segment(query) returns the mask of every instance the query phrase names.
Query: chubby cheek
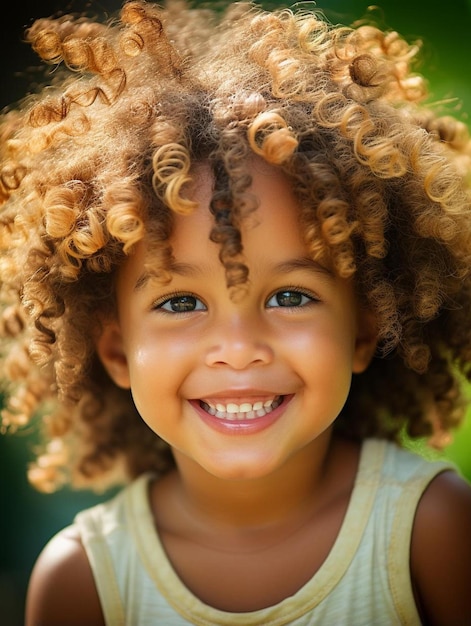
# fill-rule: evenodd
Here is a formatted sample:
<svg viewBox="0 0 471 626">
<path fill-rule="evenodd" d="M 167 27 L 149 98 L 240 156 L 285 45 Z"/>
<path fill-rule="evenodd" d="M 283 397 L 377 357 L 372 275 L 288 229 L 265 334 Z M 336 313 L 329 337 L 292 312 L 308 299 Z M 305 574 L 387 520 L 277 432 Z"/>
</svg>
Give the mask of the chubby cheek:
<svg viewBox="0 0 471 626">
<path fill-rule="evenodd" d="M 180 403 L 180 390 L 187 373 L 189 354 L 188 345 L 180 340 L 168 338 L 157 340 L 148 336 L 145 341 L 136 343 L 129 353 L 133 355 L 128 362 L 131 390 L 136 407 L 144 420 L 155 430 L 155 420 L 160 420 L 171 408 L 170 403 L 176 402 Z"/>
<path fill-rule="evenodd" d="M 190 347 L 194 346 L 194 338 L 189 339 L 182 333 L 165 331 L 159 332 L 152 328 L 152 325 L 142 325 L 140 331 L 134 333 L 126 348 L 131 378 L 137 381 L 150 378 L 154 380 L 156 385 L 168 375 L 175 371 L 184 368 L 190 357 Z"/>
<path fill-rule="evenodd" d="M 298 365 L 302 370 L 301 375 L 307 386 L 323 390 L 327 400 L 331 392 L 340 397 L 338 401 L 345 402 L 351 382 L 355 343 L 354 334 L 348 326 L 332 324 L 330 320 L 326 320 L 316 325 L 315 332 L 305 330 L 292 337 L 291 345 Z"/>
</svg>

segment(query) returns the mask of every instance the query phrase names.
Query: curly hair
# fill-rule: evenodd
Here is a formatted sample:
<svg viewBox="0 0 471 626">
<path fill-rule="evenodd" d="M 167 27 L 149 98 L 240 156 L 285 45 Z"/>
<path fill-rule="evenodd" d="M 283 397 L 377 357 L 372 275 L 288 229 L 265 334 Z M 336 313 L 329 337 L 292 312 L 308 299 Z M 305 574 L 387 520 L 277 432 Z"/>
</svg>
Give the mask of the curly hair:
<svg viewBox="0 0 471 626">
<path fill-rule="evenodd" d="M 46 491 L 68 481 L 77 486 L 94 486 L 129 480 L 145 471 L 166 472 L 173 463 L 169 448 L 140 419 L 128 391 L 114 385 L 96 356 L 95 343 L 103 317 L 114 313 L 114 276 L 135 243 L 146 237 L 161 278 L 165 279 L 172 253 L 168 242 L 174 213 L 190 213 L 195 206 L 188 192 L 193 163 L 208 162 L 215 176 L 210 208 L 214 222 L 210 239 L 218 243 L 229 289 L 238 289 L 248 281 L 240 223 L 257 205 L 251 194 L 250 160 L 254 153 L 287 174 L 299 201 L 306 242 L 313 259 L 329 263 L 341 277 L 353 278 L 362 305 L 375 313 L 379 339 L 378 352 L 366 373 L 354 377 L 349 398 L 334 428 L 356 441 L 372 435 L 400 441 L 401 436 L 436 438 L 457 426 L 464 415 L 463 380 L 471 378 L 471 265 L 470 140 L 465 123 L 429 104 L 426 80 L 414 70 L 420 47 L 366 22 L 350 26 L 332 26 L 319 11 L 280 9 L 269 11 L 250 3 L 234 3 L 222 10 L 192 7 L 181 0 L 170 0 L 164 7 L 142 0 L 126 1 L 117 17 L 102 23 L 89 17 L 69 15 L 35 21 L 25 36 L 44 63 L 55 66 L 48 85 L 2 114 L 0 130 L 0 299 L 4 313 L 1 328 L 4 390 L 3 430 L 14 430 L 36 420 L 44 429 L 44 446 L 30 470 L 31 482 Z"/>
</svg>

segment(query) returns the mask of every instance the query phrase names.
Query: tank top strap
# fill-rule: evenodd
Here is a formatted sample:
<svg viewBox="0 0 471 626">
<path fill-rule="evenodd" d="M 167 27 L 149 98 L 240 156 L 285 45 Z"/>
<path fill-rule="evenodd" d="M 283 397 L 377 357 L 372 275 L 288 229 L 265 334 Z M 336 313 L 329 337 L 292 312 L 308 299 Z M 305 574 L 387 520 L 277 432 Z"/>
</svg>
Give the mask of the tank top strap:
<svg viewBox="0 0 471 626">
<path fill-rule="evenodd" d="M 75 524 L 78 525 L 83 545 L 93 573 L 106 624 L 111 626 L 125 626 L 125 614 L 113 561 L 103 531 L 103 505 L 99 505 L 76 514 Z"/>
</svg>

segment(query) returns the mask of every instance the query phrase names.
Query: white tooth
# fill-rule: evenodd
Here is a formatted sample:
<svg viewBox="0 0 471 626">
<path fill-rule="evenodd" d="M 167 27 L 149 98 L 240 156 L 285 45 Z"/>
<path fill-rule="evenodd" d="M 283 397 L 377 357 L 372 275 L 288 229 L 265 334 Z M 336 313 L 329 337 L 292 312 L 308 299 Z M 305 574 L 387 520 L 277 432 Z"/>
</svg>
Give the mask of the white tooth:
<svg viewBox="0 0 471 626">
<path fill-rule="evenodd" d="M 262 417 L 280 405 L 282 399 L 279 395 L 272 399 L 264 402 L 258 401 L 253 404 L 246 402 L 239 405 L 233 402 L 226 405 L 218 403 L 214 405 L 205 401 L 201 402 L 207 412 L 214 416 L 222 419 L 235 420 L 253 419 L 257 417 Z"/>
</svg>

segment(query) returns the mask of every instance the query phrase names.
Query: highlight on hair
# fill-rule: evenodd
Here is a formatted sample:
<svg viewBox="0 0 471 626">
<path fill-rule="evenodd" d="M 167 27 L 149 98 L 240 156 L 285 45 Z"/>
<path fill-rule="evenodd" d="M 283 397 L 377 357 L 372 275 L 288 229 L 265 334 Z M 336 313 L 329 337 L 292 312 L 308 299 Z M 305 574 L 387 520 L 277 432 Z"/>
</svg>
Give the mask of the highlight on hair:
<svg viewBox="0 0 471 626">
<path fill-rule="evenodd" d="M 1 345 L 5 401 L 1 429 L 15 430 L 37 420 L 44 429 L 45 444 L 30 472 L 31 481 L 45 491 L 67 481 L 79 486 L 95 486 L 130 479 L 145 471 L 166 472 L 173 462 L 168 448 L 140 419 L 128 391 L 116 388 L 97 359 L 94 346 L 101 320 L 114 312 L 114 276 L 136 243 L 146 237 L 163 280 L 168 268 L 173 214 L 191 212 L 194 205 L 188 190 L 194 163 L 209 162 L 214 175 L 212 240 L 218 243 L 229 289 L 242 289 L 248 280 L 240 224 L 257 206 L 251 194 L 251 159 L 255 154 L 288 174 L 299 202 L 306 241 L 313 258 L 329 264 L 341 277 L 353 277 L 362 305 L 375 314 L 379 338 L 378 353 L 366 373 L 354 377 L 351 394 L 334 427 L 353 440 L 373 436 L 399 440 L 402 435 L 436 438 L 457 426 L 463 415 L 463 378 L 471 378 L 471 214 L 469 176 L 470 141 L 465 123 L 429 103 L 425 79 L 415 71 L 419 47 L 371 24 L 333 26 L 317 11 L 280 9 L 270 12 L 250 3 L 235 3 L 220 11 L 171 0 L 164 7 L 141 0 L 129 0 L 114 19 L 100 23 L 89 17 L 71 15 L 35 21 L 26 37 L 43 62 L 54 66 L 49 86 L 2 114 L 0 126 L 0 300 L 2 306 Z"/>
</svg>

